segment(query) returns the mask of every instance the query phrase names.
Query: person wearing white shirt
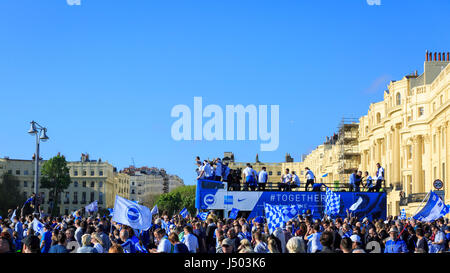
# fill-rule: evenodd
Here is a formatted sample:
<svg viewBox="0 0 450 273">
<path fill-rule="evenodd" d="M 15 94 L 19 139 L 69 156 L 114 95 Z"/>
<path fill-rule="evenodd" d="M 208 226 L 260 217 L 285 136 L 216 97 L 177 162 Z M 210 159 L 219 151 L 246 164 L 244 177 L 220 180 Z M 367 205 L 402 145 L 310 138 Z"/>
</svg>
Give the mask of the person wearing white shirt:
<svg viewBox="0 0 450 273">
<path fill-rule="evenodd" d="M 154 231 L 154 236 L 157 242 L 157 248 L 155 249 L 151 249 L 150 252 L 153 253 L 173 253 L 173 247 L 168 238 L 164 229 L 159 228 Z"/>
<path fill-rule="evenodd" d="M 294 188 L 298 188 L 300 187 L 300 183 L 301 183 L 299 178 L 295 171 L 292 171 L 292 176 L 291 180 L 289 184 L 289 190 L 292 190 Z"/>
<path fill-rule="evenodd" d="M 217 158 L 215 162 L 215 171 L 214 176 L 215 174 L 214 180 L 219 181 L 222 179 L 222 163 L 220 159 L 221 158 Z"/>
<path fill-rule="evenodd" d="M 254 171 L 249 163 L 247 163 L 247 166 L 243 171 L 245 182 L 245 186 L 244 190 L 248 190 L 249 187 L 253 190 L 257 189 L 256 188 L 256 179 Z"/>
<path fill-rule="evenodd" d="M 281 182 L 279 183 L 278 187 L 280 191 L 285 191 L 289 189 L 289 184 L 292 178 L 291 173 L 290 175 L 288 167 L 285 171 L 285 175 L 284 173 L 281 178 Z"/>
<path fill-rule="evenodd" d="M 376 164 L 377 168 L 377 172 L 376 173 L 377 179 L 374 191 L 377 192 L 381 189 L 382 181 L 384 181 L 384 169 L 385 168 L 381 167 L 380 163 L 378 163 Z"/>
<path fill-rule="evenodd" d="M 258 191 L 263 190 L 264 192 L 266 185 L 266 184 L 268 180 L 268 175 L 266 171 L 266 167 L 262 167 L 262 170 L 259 172 L 258 177 Z"/>
<path fill-rule="evenodd" d="M 202 179 L 213 180 L 214 176 L 213 169 L 207 160 L 204 160 L 203 165 L 200 170 L 200 173 L 197 179 Z"/>
<path fill-rule="evenodd" d="M 313 173 L 309 168 L 310 167 L 305 167 L 306 174 L 305 175 L 306 180 L 305 191 L 308 191 L 308 187 L 311 183 L 311 186 L 313 186 L 315 181 L 315 177 Z"/>
<path fill-rule="evenodd" d="M 196 236 L 192 234 L 193 232 L 192 227 L 190 226 L 185 226 L 184 229 L 184 243 L 187 247 L 190 253 L 197 253 L 199 249 L 199 245 L 198 240 Z"/>
</svg>

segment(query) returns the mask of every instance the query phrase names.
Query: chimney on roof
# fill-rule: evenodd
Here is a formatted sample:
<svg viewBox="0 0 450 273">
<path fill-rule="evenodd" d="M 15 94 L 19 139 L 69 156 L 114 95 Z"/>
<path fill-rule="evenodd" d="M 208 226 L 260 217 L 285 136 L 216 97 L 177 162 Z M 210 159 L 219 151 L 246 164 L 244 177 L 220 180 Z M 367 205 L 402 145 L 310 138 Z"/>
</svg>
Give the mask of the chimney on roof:
<svg viewBox="0 0 450 273">
<path fill-rule="evenodd" d="M 450 61 L 450 53 L 448 51 L 447 54 L 447 61 Z"/>
<path fill-rule="evenodd" d="M 438 61 L 441 61 L 441 53 L 439 51 L 438 56 Z"/>
<path fill-rule="evenodd" d="M 434 61 L 437 61 L 437 54 L 438 53 L 434 52 Z"/>
<path fill-rule="evenodd" d="M 429 61 L 432 61 L 432 52 L 430 52 L 429 55 Z"/>
</svg>

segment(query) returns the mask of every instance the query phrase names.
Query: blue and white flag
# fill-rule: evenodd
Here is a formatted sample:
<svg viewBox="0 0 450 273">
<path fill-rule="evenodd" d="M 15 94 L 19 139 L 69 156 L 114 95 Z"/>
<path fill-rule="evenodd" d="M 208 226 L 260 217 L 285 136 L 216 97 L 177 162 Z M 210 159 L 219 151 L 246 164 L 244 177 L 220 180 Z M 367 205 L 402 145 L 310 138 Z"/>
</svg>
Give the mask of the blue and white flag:
<svg viewBox="0 0 450 273">
<path fill-rule="evenodd" d="M 278 227 L 282 228 L 284 224 L 284 218 L 281 207 L 280 206 L 272 205 L 266 203 L 264 204 L 265 216 L 267 220 L 267 221 L 269 232 L 272 234 L 276 229 Z"/>
<path fill-rule="evenodd" d="M 188 212 L 187 208 L 183 208 L 180 213 L 180 215 L 184 218 L 186 218 L 188 216 Z"/>
<path fill-rule="evenodd" d="M 34 220 L 32 222 L 32 227 L 35 232 L 36 233 L 43 234 L 43 230 L 44 226 L 39 220 L 36 219 L 38 218 L 34 218 Z"/>
<path fill-rule="evenodd" d="M 335 214 L 338 214 L 340 210 L 340 195 L 338 195 L 331 190 L 327 187 L 326 192 L 325 209 L 324 213 L 329 216 L 331 216 Z"/>
<path fill-rule="evenodd" d="M 16 215 L 16 211 L 15 209 L 11 216 L 10 220 L 14 220 L 13 219 Z"/>
<path fill-rule="evenodd" d="M 404 208 L 401 210 L 400 216 L 400 220 L 405 220 L 406 218 L 406 212 Z"/>
<path fill-rule="evenodd" d="M 108 208 L 109 214 L 110 212 L 109 217 L 112 217 L 113 216 L 113 212 L 114 212 L 113 208 Z"/>
<path fill-rule="evenodd" d="M 449 214 L 449 209 L 436 193 L 435 193 L 431 191 L 430 194 L 429 198 L 427 202 L 423 208 L 415 215 L 414 214 L 413 218 L 420 221 L 427 222 L 433 221 L 439 218 L 445 216 L 448 212 Z"/>
<path fill-rule="evenodd" d="M 150 209 L 144 206 L 135 203 L 131 201 L 117 195 L 116 196 L 114 207 L 114 214 L 111 220 L 122 224 L 127 225 L 135 229 L 148 230 L 152 223 L 152 215 Z"/>
<path fill-rule="evenodd" d="M 238 215 L 239 211 L 240 210 L 236 208 L 232 208 L 232 209 L 229 215 L 229 219 L 236 219 Z"/>
<path fill-rule="evenodd" d="M 282 205 L 278 207 L 280 207 L 284 222 L 286 222 L 297 216 L 299 214 L 300 214 L 301 205 Z"/>
<path fill-rule="evenodd" d="M 33 197 L 31 197 L 25 201 L 24 205 L 32 201 L 33 199 Z"/>
<path fill-rule="evenodd" d="M 207 217 L 208 216 L 210 212 L 209 211 L 207 212 L 201 212 L 196 216 L 203 221 L 206 221 Z"/>
<path fill-rule="evenodd" d="M 89 213 L 89 212 L 93 212 L 98 211 L 98 201 L 96 200 L 90 204 L 86 206 L 85 207 L 85 211 Z"/>
<path fill-rule="evenodd" d="M 157 214 L 159 213 L 157 205 L 155 205 L 151 211 L 151 213 L 152 215 Z"/>
</svg>

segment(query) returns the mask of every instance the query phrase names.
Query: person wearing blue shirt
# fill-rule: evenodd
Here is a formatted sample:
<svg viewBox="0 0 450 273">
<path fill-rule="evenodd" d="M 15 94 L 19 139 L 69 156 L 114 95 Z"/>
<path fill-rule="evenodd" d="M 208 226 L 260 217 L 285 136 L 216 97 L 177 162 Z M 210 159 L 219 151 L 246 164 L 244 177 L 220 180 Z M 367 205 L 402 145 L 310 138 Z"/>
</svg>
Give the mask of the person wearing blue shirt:
<svg viewBox="0 0 450 273">
<path fill-rule="evenodd" d="M 377 168 L 376 177 L 377 179 L 376 184 L 374 190 L 375 192 L 379 192 L 380 188 L 381 190 L 382 181 L 385 180 L 384 177 L 385 173 L 384 168 L 381 167 L 380 163 L 378 163 L 376 164 Z"/>
<path fill-rule="evenodd" d="M 398 235 L 398 231 L 396 227 L 392 227 L 389 232 L 390 238 L 386 243 L 384 253 L 408 253 L 408 249 L 406 243 L 401 239 L 399 239 Z"/>
<path fill-rule="evenodd" d="M 368 189 L 368 192 L 373 192 L 375 189 L 375 185 L 373 183 L 373 178 L 369 175 L 368 171 L 365 171 L 366 183 L 365 187 Z"/>
<path fill-rule="evenodd" d="M 50 248 L 49 253 L 66 253 L 68 252 L 65 245 L 66 245 L 66 236 L 63 231 L 58 234 L 58 244 L 54 245 Z"/>
<path fill-rule="evenodd" d="M 41 249 L 41 253 L 48 253 L 48 252 L 50 249 L 52 241 L 52 233 L 48 224 L 47 223 L 44 227 L 44 231 L 41 238 L 41 242 L 40 245 Z"/>
<path fill-rule="evenodd" d="M 14 228 L 14 232 L 15 230 L 18 234 L 18 239 L 22 240 L 23 238 L 23 224 L 19 221 L 17 216 L 15 216 L 14 218 L 13 216 L 13 221 L 15 225 Z"/>
<path fill-rule="evenodd" d="M 431 242 L 432 246 L 432 252 L 430 249 L 430 253 L 437 253 L 445 251 L 445 244 L 446 240 L 444 232 L 443 232 L 435 225 L 432 226 L 432 231 L 434 234 L 434 240 Z"/>
<path fill-rule="evenodd" d="M 129 238 L 129 234 L 128 230 L 124 229 L 123 228 L 120 232 L 120 238 L 124 243 L 121 244 L 122 247 L 124 251 L 124 253 L 136 253 L 135 243 Z"/>
</svg>

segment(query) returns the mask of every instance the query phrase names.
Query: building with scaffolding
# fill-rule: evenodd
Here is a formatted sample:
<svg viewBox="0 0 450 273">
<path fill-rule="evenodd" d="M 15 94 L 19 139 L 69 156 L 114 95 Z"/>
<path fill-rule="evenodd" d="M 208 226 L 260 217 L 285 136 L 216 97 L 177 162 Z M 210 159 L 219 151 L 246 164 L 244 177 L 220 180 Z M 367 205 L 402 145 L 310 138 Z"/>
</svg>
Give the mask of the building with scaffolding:
<svg viewBox="0 0 450 273">
<path fill-rule="evenodd" d="M 360 156 L 358 146 L 359 124 L 359 120 L 355 118 L 342 118 L 338 128 L 338 135 L 336 145 L 338 145 L 338 168 L 339 180 L 341 183 L 347 180 L 350 174 L 357 170 L 360 163 Z"/>
</svg>

